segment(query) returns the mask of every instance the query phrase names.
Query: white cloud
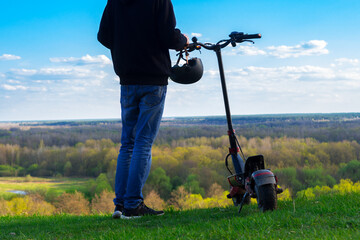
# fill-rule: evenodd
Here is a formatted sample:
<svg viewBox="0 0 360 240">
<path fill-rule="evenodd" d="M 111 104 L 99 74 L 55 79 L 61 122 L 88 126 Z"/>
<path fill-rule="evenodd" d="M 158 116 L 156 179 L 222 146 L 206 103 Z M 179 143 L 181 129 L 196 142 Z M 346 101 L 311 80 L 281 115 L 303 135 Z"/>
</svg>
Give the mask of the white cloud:
<svg viewBox="0 0 360 240">
<path fill-rule="evenodd" d="M 359 60 L 357 59 L 356 59 L 340 58 L 335 60 L 336 64 L 337 65 L 341 66 L 342 65 L 351 65 L 355 66 L 359 64 Z"/>
<path fill-rule="evenodd" d="M 50 68 L 30 69 L 12 69 L 6 73 L 6 78 L 13 80 L 15 79 L 20 80 L 53 80 L 76 79 L 103 79 L 108 75 L 104 71 L 100 70 L 87 68 L 83 67 L 56 67 L 54 68 Z"/>
<path fill-rule="evenodd" d="M 225 51 L 224 54 L 229 55 L 245 55 L 249 56 L 266 55 L 275 57 L 280 58 L 287 58 L 294 57 L 296 58 L 302 56 L 315 56 L 319 55 L 328 54 L 330 50 L 326 49 L 327 42 L 323 40 L 311 40 L 311 41 L 293 46 L 288 46 L 284 45 L 278 46 L 272 46 L 268 47 L 264 50 L 256 48 L 255 46 L 249 45 L 241 45 L 235 49 L 231 49 L 230 51 Z"/>
<path fill-rule="evenodd" d="M 311 40 L 311 41 L 293 46 L 284 46 L 286 45 L 278 46 L 271 46 L 267 48 L 269 52 L 267 52 L 270 56 L 274 56 L 280 58 L 285 58 L 305 56 L 321 55 L 330 53 L 328 49 L 326 49 L 327 43 L 326 41 L 322 40 Z"/>
<path fill-rule="evenodd" d="M 10 54 L 4 54 L 0 56 L 0 60 L 18 60 L 22 58 L 19 56 L 14 55 Z"/>
<path fill-rule="evenodd" d="M 50 58 L 50 61 L 54 63 L 68 63 L 78 65 L 87 65 L 91 64 L 108 65 L 112 64 L 112 61 L 106 56 L 105 55 L 91 56 L 87 54 L 87 55 L 80 58 L 73 57 L 61 58 Z"/>
<path fill-rule="evenodd" d="M 231 49 L 230 53 L 229 51 L 225 52 L 226 55 L 242 55 L 251 56 L 262 55 L 266 55 L 267 53 L 263 50 L 261 50 L 253 46 L 248 46 L 242 45 L 235 49 Z"/>
<path fill-rule="evenodd" d="M 280 81 L 286 82 L 293 81 L 326 82 L 331 81 L 336 82 L 340 81 L 349 80 L 360 83 L 360 68 L 349 69 L 345 69 L 339 68 L 335 69 L 330 67 L 323 67 L 307 65 L 303 66 L 285 66 L 272 68 L 249 66 L 251 67 L 242 68 L 234 70 L 228 71 L 226 73 L 228 76 L 234 79 L 244 79 L 261 82 L 275 81 L 279 82 Z"/>
<path fill-rule="evenodd" d="M 114 81 L 118 83 L 120 82 L 120 80 L 118 76 L 116 75 L 114 75 L 113 78 Z"/>
<path fill-rule="evenodd" d="M 111 80 L 114 75 L 113 71 L 110 67 L 104 68 L 105 66 L 110 64 L 112 62 L 104 55 L 99 55 L 94 57 L 89 55 L 87 55 L 81 58 L 75 58 L 71 57 L 67 58 L 54 58 L 50 60 L 60 66 L 44 67 L 36 69 L 11 69 L 3 75 L 5 80 L 13 85 L 17 84 L 27 86 L 32 90 L 37 91 L 51 91 L 51 89 L 58 92 L 56 89 L 61 89 L 66 88 L 73 89 L 77 91 L 82 87 L 87 86 L 99 86 L 107 84 L 105 80 L 109 75 Z"/>
<path fill-rule="evenodd" d="M 329 67 L 324 67 L 307 65 L 301 66 L 262 67 L 254 66 L 229 70 L 225 72 L 227 79 L 228 90 L 244 94 L 253 94 L 257 95 L 266 93 L 271 95 L 286 96 L 288 95 L 298 99 L 311 95 L 319 101 L 324 98 L 321 94 L 327 95 L 326 99 L 330 98 L 331 93 L 337 93 L 346 100 L 347 92 L 351 92 L 350 96 L 355 96 L 352 92 L 358 92 L 360 89 L 360 68 L 347 68 L 343 66 Z M 200 83 L 207 82 L 204 86 L 206 91 L 213 91 L 214 88 L 219 88 L 219 70 L 208 70 L 204 72 L 204 76 Z M 216 79 L 218 82 L 212 81 Z"/>
<path fill-rule="evenodd" d="M 236 69 L 226 68 L 226 76 L 231 107 L 233 114 L 284 112 L 296 112 L 349 110 L 356 109 L 356 103 L 360 101 L 358 93 L 360 89 L 360 67 L 357 59 L 340 58 L 333 61 L 333 65 L 299 65 L 271 67 L 251 66 L 238 68 L 233 64 Z M 51 65 L 28 69 L 24 68 L 12 69 L 0 75 L 0 97 L 10 96 L 12 102 L 18 101 L 20 110 L 23 103 L 38 104 L 36 109 L 44 109 L 40 106 L 46 105 L 49 111 L 46 116 L 51 116 L 50 112 L 58 105 L 57 111 L 71 108 L 75 109 L 70 117 L 74 118 L 84 109 L 91 105 L 91 111 L 99 116 L 100 112 L 105 112 L 118 114 L 119 104 L 119 79 L 113 72 L 111 65 L 101 66 L 101 64 L 78 64 L 80 60 L 73 58 L 56 59 Z M 218 71 L 215 64 L 213 69 L 207 67 L 202 80 L 191 86 L 176 84 L 170 81 L 166 111 L 165 115 L 170 116 L 225 114 L 224 110 Z M 240 54 L 255 55 L 260 54 L 269 56 L 269 50 L 265 48 L 259 49 L 251 45 L 238 47 L 239 51 L 231 54 Z M 339 106 L 335 110 L 331 109 L 334 105 Z"/>
<path fill-rule="evenodd" d="M 37 73 L 37 70 L 31 69 L 9 69 L 11 70 L 4 75 L 8 78 L 9 78 L 9 74 L 11 76 L 16 76 L 13 78 L 18 78 L 17 76 L 21 77 L 32 76 Z"/>
<path fill-rule="evenodd" d="M 17 80 L 13 80 L 12 79 L 8 80 L 9 83 L 16 84 L 20 84 L 21 82 Z"/>
<path fill-rule="evenodd" d="M 191 33 L 191 36 L 198 37 L 198 38 L 203 36 L 202 35 L 201 33 Z"/>
<path fill-rule="evenodd" d="M 28 88 L 24 86 L 20 85 L 12 85 L 4 84 L 2 85 L 3 89 L 10 91 L 21 90 L 27 90 Z"/>
<path fill-rule="evenodd" d="M 219 75 L 219 71 L 217 70 L 205 70 L 204 73 L 204 75 L 209 75 L 207 76 L 215 77 Z"/>
<path fill-rule="evenodd" d="M 330 67 L 332 66 L 323 67 L 308 65 L 301 66 L 291 66 L 269 67 L 250 66 L 242 68 L 227 70 L 226 75 L 229 98 L 233 114 L 258 113 L 285 112 L 323 112 L 346 111 L 355 111 L 356 107 L 360 101 L 358 92 L 360 91 L 360 68 L 347 68 L 343 66 Z M 189 100 L 190 103 L 197 101 L 202 102 L 203 108 L 210 104 L 212 107 L 207 110 L 218 114 L 222 114 L 222 98 L 221 96 L 216 99 L 206 96 L 201 100 L 203 92 L 211 92 L 213 96 L 221 94 L 221 88 L 218 70 L 207 70 L 204 74 L 203 78 L 194 89 L 196 90 L 196 98 Z M 188 96 L 192 94 L 192 89 L 188 88 L 186 93 L 178 93 L 174 98 L 176 101 L 183 96 Z M 188 108 L 191 109 L 193 105 L 189 104 Z M 168 103 L 168 105 L 175 105 L 175 103 Z"/>
<path fill-rule="evenodd" d="M 103 112 L 111 113 L 110 106 L 114 112 L 118 113 L 116 110 L 119 103 L 119 81 L 115 81 L 115 75 L 112 68 L 108 63 L 105 67 L 101 64 L 80 64 L 68 63 L 64 61 L 32 68 L 17 68 L 11 69 L 3 73 L 4 77 L 0 79 L 0 98 L 8 95 L 10 99 L 3 98 L 4 102 L 12 103 L 6 107 L 20 110 L 23 118 L 33 117 L 42 119 L 59 118 L 81 118 L 85 116 L 105 116 Z M 83 62 L 101 62 L 106 63 L 106 59 L 102 61 L 103 58 L 90 58 Z M 108 90 L 113 88 L 113 92 Z M 0 105 L 0 109 L 5 109 Z"/>
</svg>

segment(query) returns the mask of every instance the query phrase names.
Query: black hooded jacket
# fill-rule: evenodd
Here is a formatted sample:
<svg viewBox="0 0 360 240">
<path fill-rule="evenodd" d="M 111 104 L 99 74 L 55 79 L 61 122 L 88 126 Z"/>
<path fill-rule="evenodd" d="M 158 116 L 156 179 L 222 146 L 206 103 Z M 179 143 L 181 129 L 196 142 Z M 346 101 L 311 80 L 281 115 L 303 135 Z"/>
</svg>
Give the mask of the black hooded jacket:
<svg viewBox="0 0 360 240">
<path fill-rule="evenodd" d="M 171 62 L 169 54 L 169 49 L 179 50 L 186 45 L 186 39 L 176 27 L 176 23 L 171 0 L 108 0 L 102 17 L 98 34 L 98 39 L 103 45 L 111 50 L 115 73 L 120 77 L 120 83 L 123 85 L 167 85 L 171 67 Z"/>
</svg>

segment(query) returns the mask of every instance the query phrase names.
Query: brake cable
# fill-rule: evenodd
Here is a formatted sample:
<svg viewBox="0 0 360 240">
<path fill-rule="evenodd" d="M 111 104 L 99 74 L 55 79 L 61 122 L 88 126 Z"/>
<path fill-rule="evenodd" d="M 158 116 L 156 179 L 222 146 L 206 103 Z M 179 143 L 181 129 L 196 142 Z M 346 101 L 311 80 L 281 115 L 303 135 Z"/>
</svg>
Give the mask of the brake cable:
<svg viewBox="0 0 360 240">
<path fill-rule="evenodd" d="M 181 59 L 182 59 L 187 62 L 185 63 L 188 64 L 188 58 L 189 54 L 187 49 L 186 47 L 178 53 L 177 56 L 179 56 L 177 61 L 176 64 L 177 65 L 179 65 Z M 183 54 L 185 51 L 185 59 L 183 55 Z"/>
</svg>

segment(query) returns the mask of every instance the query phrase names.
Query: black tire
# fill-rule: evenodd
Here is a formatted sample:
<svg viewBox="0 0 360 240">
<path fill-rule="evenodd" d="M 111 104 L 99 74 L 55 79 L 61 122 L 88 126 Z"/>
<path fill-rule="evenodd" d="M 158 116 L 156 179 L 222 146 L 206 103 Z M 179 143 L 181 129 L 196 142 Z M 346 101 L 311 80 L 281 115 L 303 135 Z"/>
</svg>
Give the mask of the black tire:
<svg viewBox="0 0 360 240">
<path fill-rule="evenodd" d="M 267 185 L 257 186 L 255 184 L 255 190 L 257 198 L 257 201 L 259 209 L 263 212 L 270 210 L 272 211 L 273 210 L 277 208 L 277 196 L 275 186 L 274 184 L 265 184 Z"/>
</svg>

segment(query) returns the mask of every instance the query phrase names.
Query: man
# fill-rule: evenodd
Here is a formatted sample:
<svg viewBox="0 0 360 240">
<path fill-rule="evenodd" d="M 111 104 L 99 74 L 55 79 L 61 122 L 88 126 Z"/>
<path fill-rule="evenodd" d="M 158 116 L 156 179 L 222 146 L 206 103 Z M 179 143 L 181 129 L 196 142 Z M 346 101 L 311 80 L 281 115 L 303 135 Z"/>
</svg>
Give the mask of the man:
<svg viewBox="0 0 360 240">
<path fill-rule="evenodd" d="M 188 44 L 188 38 L 175 28 L 176 23 L 171 0 L 108 0 L 102 17 L 98 34 L 98 39 L 103 45 L 111 50 L 115 73 L 120 77 L 121 91 L 121 111 L 122 127 L 121 146 L 117 162 L 115 185 L 115 196 L 114 203 L 116 207 L 112 218 L 133 218 L 145 215 L 163 215 L 164 211 L 156 211 L 146 206 L 143 201 L 142 189 L 150 172 L 151 162 L 151 148 L 158 131 L 164 107 L 164 103 L 171 66 L 171 62 L 168 49 L 180 50 Z"/>
</svg>

